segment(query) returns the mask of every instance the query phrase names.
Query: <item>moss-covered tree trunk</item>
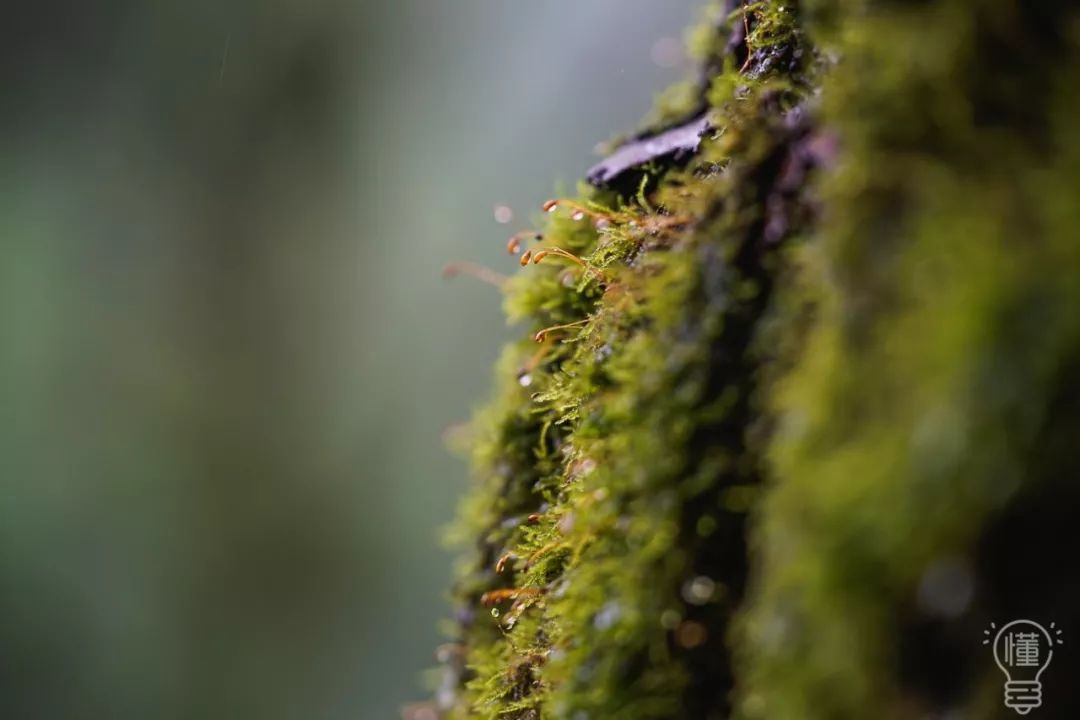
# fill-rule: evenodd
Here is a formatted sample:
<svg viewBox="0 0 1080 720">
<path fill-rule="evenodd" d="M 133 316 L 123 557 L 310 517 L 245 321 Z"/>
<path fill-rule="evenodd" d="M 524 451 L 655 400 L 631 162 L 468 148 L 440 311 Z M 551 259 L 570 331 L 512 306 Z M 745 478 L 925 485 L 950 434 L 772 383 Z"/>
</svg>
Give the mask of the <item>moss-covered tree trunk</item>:
<svg viewBox="0 0 1080 720">
<path fill-rule="evenodd" d="M 767 1 L 712 9 L 696 40 L 705 79 L 672 97 L 649 130 L 656 143 L 629 145 L 572 198 L 555 203 L 542 241 L 528 248 L 530 263 L 507 288 L 507 312 L 531 331 L 503 355 L 496 398 L 476 422 L 476 488 L 462 514 L 457 535 L 468 551 L 456 590 L 458 608 L 436 705 L 449 718 L 871 718 L 990 717 L 1003 714 L 1002 677 L 982 643 L 984 628 L 1021 617 L 1055 625 L 1080 643 L 1080 568 L 1069 557 L 1075 540 L 1080 456 L 1080 136 L 1071 126 L 1080 111 L 1080 14 L 1070 2 Z M 1080 656 L 1064 645 L 1043 677 L 1043 717 L 1080 717 Z M 690 127 L 705 130 L 698 143 L 685 141 Z"/>
</svg>

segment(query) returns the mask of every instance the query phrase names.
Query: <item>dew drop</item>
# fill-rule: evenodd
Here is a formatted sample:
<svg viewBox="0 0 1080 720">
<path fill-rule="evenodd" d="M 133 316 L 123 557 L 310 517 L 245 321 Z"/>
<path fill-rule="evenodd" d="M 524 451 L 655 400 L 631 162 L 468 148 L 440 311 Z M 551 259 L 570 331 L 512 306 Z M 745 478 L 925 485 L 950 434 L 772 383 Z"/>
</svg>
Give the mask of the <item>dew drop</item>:
<svg viewBox="0 0 1080 720">
<path fill-rule="evenodd" d="M 706 576 L 698 576 L 684 584 L 682 592 L 684 599 L 689 603 L 693 605 L 703 605 L 711 600 L 716 588 L 716 584 L 714 580 Z"/>
<path fill-rule="evenodd" d="M 494 207 L 493 213 L 495 221 L 501 224 L 509 224 L 513 219 L 513 210 L 509 206 L 503 205 L 498 205 Z"/>
<path fill-rule="evenodd" d="M 708 637 L 708 632 L 704 625 L 695 621 L 685 621 L 679 625 L 675 633 L 675 638 L 677 643 L 684 648 L 691 649 L 704 644 Z"/>
<path fill-rule="evenodd" d="M 568 512 L 558 521 L 558 530 L 564 535 L 568 534 L 572 529 L 574 525 L 574 515 L 572 512 Z"/>
<path fill-rule="evenodd" d="M 606 604 L 596 615 L 594 619 L 594 624 L 596 628 L 602 631 L 611 628 L 618 621 L 621 616 L 621 609 L 619 605 L 615 600 Z"/>
<path fill-rule="evenodd" d="M 975 577 L 972 569 L 967 561 L 958 557 L 946 557 L 933 562 L 923 574 L 918 587 L 917 600 L 920 607 L 926 614 L 949 620 L 959 617 L 968 609 L 974 595 Z"/>
</svg>

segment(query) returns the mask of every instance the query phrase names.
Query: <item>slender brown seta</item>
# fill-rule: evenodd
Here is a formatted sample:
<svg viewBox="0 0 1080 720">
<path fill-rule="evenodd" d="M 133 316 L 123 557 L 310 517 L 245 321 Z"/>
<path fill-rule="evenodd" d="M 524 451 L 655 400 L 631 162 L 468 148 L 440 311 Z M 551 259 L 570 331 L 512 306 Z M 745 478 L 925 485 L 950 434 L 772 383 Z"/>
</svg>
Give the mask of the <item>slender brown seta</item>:
<svg viewBox="0 0 1080 720">
<path fill-rule="evenodd" d="M 461 275 L 466 275 L 496 287 L 502 288 L 507 281 L 508 277 L 489 268 L 478 264 L 466 261 L 461 261 L 448 264 L 443 270 L 443 276 L 447 278 L 455 277 Z"/>
</svg>

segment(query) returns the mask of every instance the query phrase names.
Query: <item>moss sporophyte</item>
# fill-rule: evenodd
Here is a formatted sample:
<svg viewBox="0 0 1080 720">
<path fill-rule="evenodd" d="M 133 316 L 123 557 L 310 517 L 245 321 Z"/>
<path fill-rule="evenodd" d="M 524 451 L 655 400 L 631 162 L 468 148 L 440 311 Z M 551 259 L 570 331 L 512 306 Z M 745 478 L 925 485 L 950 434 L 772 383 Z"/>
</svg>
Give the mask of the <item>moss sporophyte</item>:
<svg viewBox="0 0 1080 720">
<path fill-rule="evenodd" d="M 647 130 L 617 147 L 573 196 L 546 201 L 543 228 L 515 233 L 505 247 L 524 267 L 509 277 L 464 262 L 450 267 L 501 287 L 508 318 L 527 327 L 499 360 L 495 396 L 472 422 L 474 485 L 452 534 L 462 556 L 453 593 L 456 609 L 436 704 L 441 717 L 496 720 L 905 717 L 989 712 L 979 667 L 952 660 L 969 656 L 950 644 L 944 661 L 920 629 L 945 620 L 920 614 L 919 583 L 945 557 L 983 569 L 969 612 L 978 615 L 1017 602 L 985 555 L 1004 526 L 1026 516 L 1016 499 L 1045 486 L 1057 493 L 1025 501 L 1045 518 L 1078 502 L 1065 461 L 1063 428 L 1080 427 L 1075 372 L 1080 357 L 1079 140 L 1070 123 L 1080 111 L 1080 23 L 1070 2 L 1021 7 L 1004 0 L 922 3 L 809 0 L 802 2 L 713 3 L 693 40 L 702 75 L 662 101 Z M 945 645 L 965 636 L 962 618 L 942 638 Z M 919 668 L 937 668 L 945 680 L 934 683 Z"/>
</svg>

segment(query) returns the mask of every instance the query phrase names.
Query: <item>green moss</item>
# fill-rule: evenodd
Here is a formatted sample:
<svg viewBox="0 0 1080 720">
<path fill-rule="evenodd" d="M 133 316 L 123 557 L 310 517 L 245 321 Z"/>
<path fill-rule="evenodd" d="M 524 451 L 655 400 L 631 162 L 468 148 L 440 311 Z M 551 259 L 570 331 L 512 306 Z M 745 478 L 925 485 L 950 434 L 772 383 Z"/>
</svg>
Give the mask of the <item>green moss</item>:
<svg viewBox="0 0 1080 720">
<path fill-rule="evenodd" d="M 657 168 L 646 193 L 627 199 L 584 186 L 550 216 L 542 244 L 580 256 L 586 267 L 553 254 L 523 270 L 507 287 L 506 314 L 529 330 L 499 361 L 497 396 L 474 422 L 476 484 L 454 533 L 465 554 L 455 593 L 460 612 L 439 703 L 449 718 L 718 718 L 909 717 L 953 706 L 983 708 L 994 689 L 979 666 L 953 682 L 944 701 L 905 669 L 928 652 L 902 635 L 922 619 L 914 597 L 927 570 L 953 557 L 971 565 L 999 513 L 1058 466 L 1031 459 L 1061 441 L 1046 418 L 1069 418 L 1071 410 L 1051 407 L 1080 356 L 1080 215 L 1080 144 L 1067 128 L 1079 109 L 1075 19 L 1061 4 L 1032 17 L 1006 2 L 915 4 L 816 1 L 801 9 L 793 3 L 762 2 L 747 6 L 749 58 L 718 62 L 706 96 L 715 128 L 688 168 Z M 722 52 L 742 10 L 717 23 L 715 6 L 694 42 L 703 58 Z M 978 595 L 966 623 L 1000 606 L 992 595 Z M 806 17 L 823 53 L 812 50 L 802 26 Z M 833 165 L 819 183 L 809 181 L 821 160 Z M 1023 86 L 1038 91 L 1038 103 L 1020 102 Z"/>
<path fill-rule="evenodd" d="M 457 595 L 471 612 L 461 639 L 468 666 L 450 717 L 570 717 L 667 718 L 690 706 L 703 709 L 723 705 L 728 667 L 722 631 L 741 590 L 745 552 L 712 552 L 712 542 L 723 537 L 740 544 L 747 503 L 743 488 L 757 480 L 742 437 L 754 380 L 748 342 L 767 301 L 772 251 L 760 246 L 764 194 L 790 131 L 777 111 L 777 89 L 792 87 L 787 75 L 767 73 L 742 83 L 715 108 L 717 129 L 689 169 L 667 171 L 649 194 L 622 200 L 583 187 L 577 201 L 590 207 L 616 207 L 601 230 L 563 210 L 553 214 L 541 246 L 561 248 L 581 256 L 593 271 L 550 258 L 525 270 L 508 288 L 507 315 L 531 324 L 530 335 L 546 327 L 587 322 L 552 334 L 543 346 L 527 338 L 509 348 L 499 371 L 502 388 L 496 402 L 479 420 L 475 459 L 479 480 L 458 535 L 479 540 L 479 549 L 462 571 Z M 502 589 L 508 590 L 489 615 L 479 596 Z M 696 596 L 683 597 L 696 578 Z"/>
<path fill-rule="evenodd" d="M 762 566 L 740 638 L 743 661 L 742 715 L 750 718 L 915 717 L 937 710 L 934 694 L 911 678 L 902 650 L 921 613 L 916 600 L 920 582 L 935 564 L 953 559 L 973 569 L 994 517 L 1039 480 L 1032 453 L 1048 430 L 1047 419 L 1055 399 L 1073 384 L 1080 331 L 1080 223 L 1078 141 L 1069 121 L 1080 112 L 1075 11 L 1044 7 L 1057 17 L 1033 18 L 1008 1 L 928 4 L 881 3 L 866 13 L 860 3 L 816 3 L 823 16 L 846 18 L 822 38 L 844 57 L 825 83 L 823 122 L 836 130 L 847 153 L 821 185 L 827 216 L 795 265 L 800 278 L 781 307 L 791 321 L 793 305 L 813 308 L 813 327 L 768 395 L 779 426 L 769 453 L 771 483 L 756 532 Z M 986 691 L 999 698 L 1002 688 L 964 682 L 942 648 L 914 655 L 951 681 L 951 705 L 982 707 Z M 984 625 L 994 618 L 993 573 L 987 571 L 965 617 L 954 621 L 971 643 L 957 653 L 970 665 Z M 1055 603 L 1032 592 L 1026 613 Z M 1054 37 L 1072 19 L 1073 38 Z M 951 624 L 937 621 L 943 637 Z"/>
</svg>

